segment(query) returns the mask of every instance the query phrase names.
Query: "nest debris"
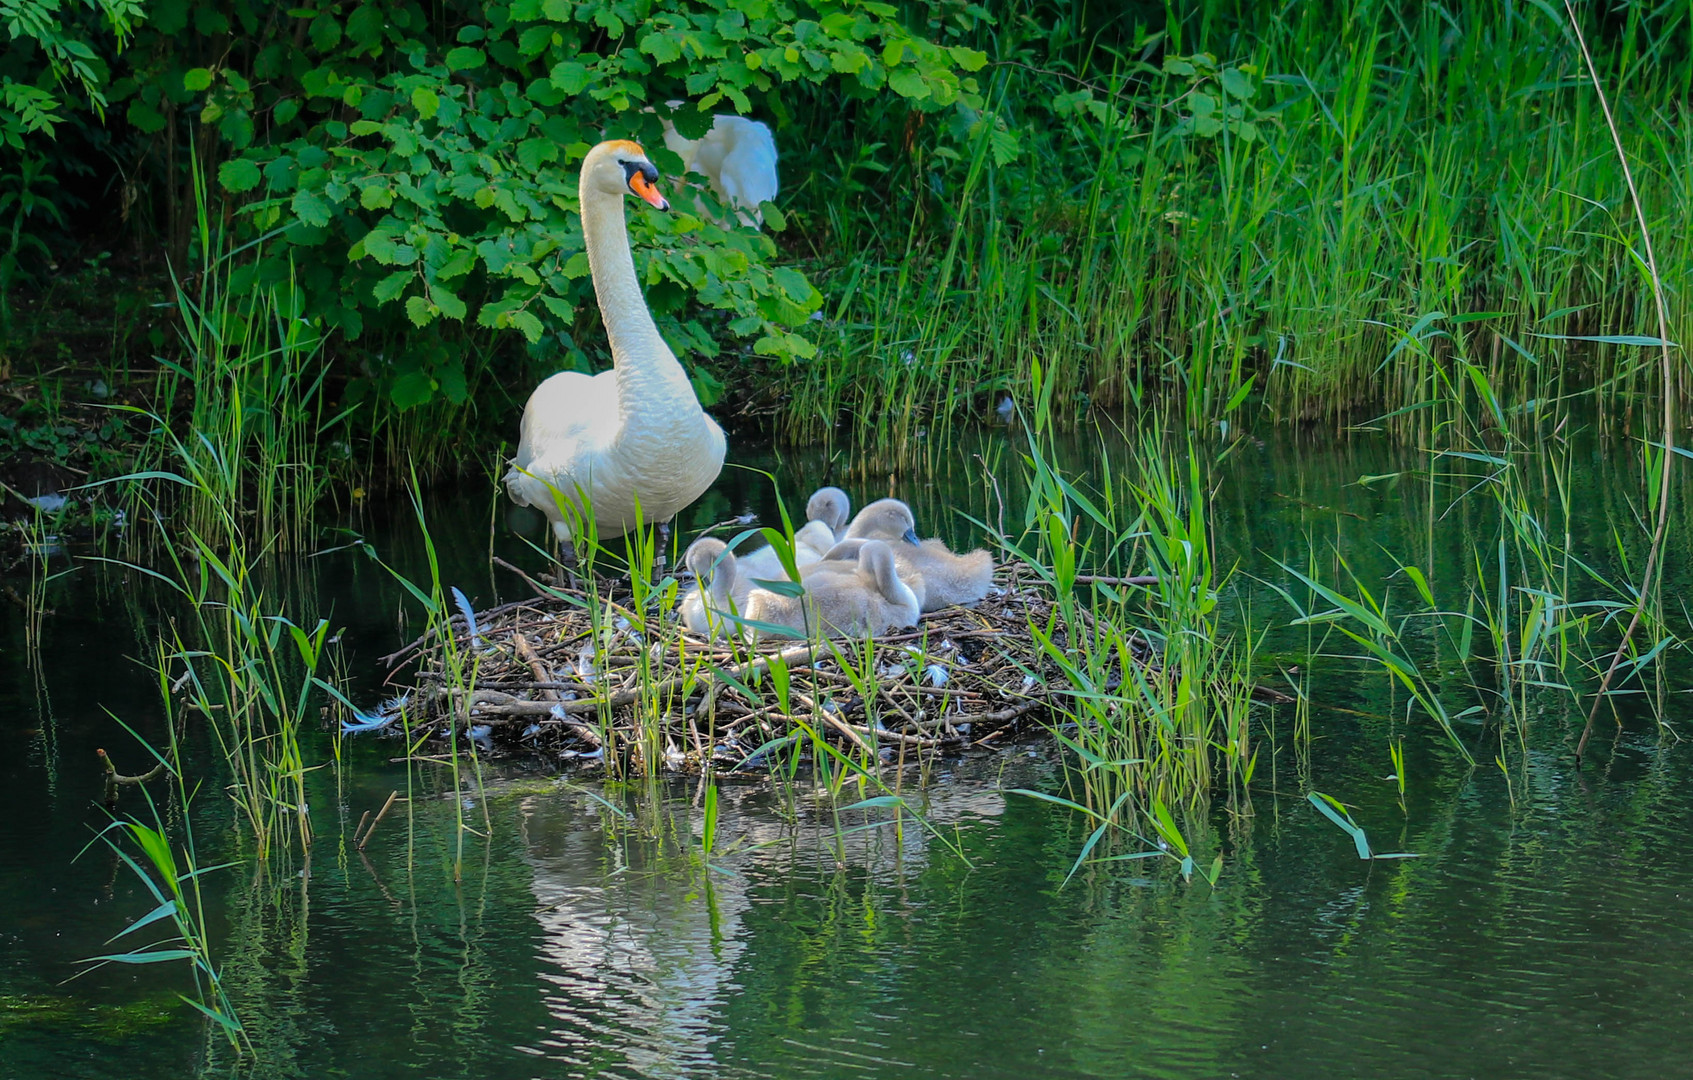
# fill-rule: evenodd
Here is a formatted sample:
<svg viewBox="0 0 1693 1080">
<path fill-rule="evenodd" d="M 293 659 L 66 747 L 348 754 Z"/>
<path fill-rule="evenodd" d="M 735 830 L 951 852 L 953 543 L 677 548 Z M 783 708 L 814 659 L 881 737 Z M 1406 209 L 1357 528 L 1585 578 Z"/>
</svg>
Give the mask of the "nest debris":
<svg viewBox="0 0 1693 1080">
<path fill-rule="evenodd" d="M 385 715 L 404 710 L 414 738 L 424 726 L 440 739 L 455 731 L 474 739 L 483 753 L 539 755 L 591 763 L 611 750 L 625 767 L 660 745 L 663 771 L 698 772 L 709 759 L 720 768 L 761 768 L 769 751 L 808 727 L 845 749 L 912 758 L 999 742 L 1051 718 L 1054 696 L 1068 689 L 1061 673 L 1029 631 L 1030 624 L 1047 625 L 1055 600 L 1025 567 L 1000 565 L 990 595 L 974 608 L 950 608 L 924 615 L 918 626 L 867 641 L 707 641 L 670 624 L 648 641 L 632 611 L 627 582 L 600 582 L 596 597 L 577 589 L 534 586 L 536 596 L 451 619 L 452 642 L 428 634 L 383 660 L 396 672 L 416 661 L 410 687 L 382 708 Z M 774 662 L 788 669 L 787 714 L 769 670 Z M 459 677 L 450 675 L 449 648 L 460 650 Z M 349 730 L 386 726 L 383 714 Z M 599 643 L 591 612 L 598 603 Z"/>
</svg>

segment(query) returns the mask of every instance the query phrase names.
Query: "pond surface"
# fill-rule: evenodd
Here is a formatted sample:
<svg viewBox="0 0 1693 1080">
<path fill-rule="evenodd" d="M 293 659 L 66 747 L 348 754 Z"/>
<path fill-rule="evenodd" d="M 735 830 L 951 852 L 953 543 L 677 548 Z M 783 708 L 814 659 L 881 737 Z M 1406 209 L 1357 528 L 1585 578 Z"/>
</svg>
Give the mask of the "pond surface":
<svg viewBox="0 0 1693 1080">
<path fill-rule="evenodd" d="M 238 1066 L 179 994 L 190 986 L 179 965 L 109 966 L 67 982 L 111 937 L 154 906 L 132 875 L 101 847 L 76 856 L 105 821 L 95 747 L 109 748 L 124 772 L 142 772 L 142 753 L 117 721 L 157 741 L 164 724 L 149 662 L 161 619 L 144 580 L 86 564 L 50 584 L 38 649 L 29 649 L 23 609 L 8 603 L 0 635 L 0 999 L 0 1077 L 174 1077 L 202 1073 L 287 1077 L 1660 1077 L 1684 1073 L 1693 990 L 1693 772 L 1686 752 L 1644 720 L 1602 724 L 1594 760 L 1576 771 L 1567 741 L 1573 714 L 1556 694 L 1541 702 L 1525 751 L 1493 765 L 1497 737 L 1477 722 L 1461 730 L 1484 764 L 1470 770 L 1430 722 L 1411 720 L 1378 673 L 1346 660 L 1320 660 L 1308 751 L 1287 737 L 1292 714 L 1264 711 L 1267 739 L 1247 815 L 1219 807 L 1189 832 L 1225 862 L 1217 887 L 1182 879 L 1166 859 L 1089 864 L 1066 880 L 1087 828 L 1068 812 L 1010 789 L 1060 790 L 1062 769 L 1044 742 L 948 761 L 914 800 L 934 832 L 835 814 L 817 792 L 725 778 L 714 871 L 700 858 L 700 791 L 685 781 L 626 790 L 508 762 L 466 804 L 491 837 L 467 841 L 455 881 L 455 795 L 438 769 L 394 764 L 398 743 L 350 740 L 338 764 L 327 736 L 312 741 L 312 852 L 257 870 L 214 783 L 201 789 L 192 816 L 204 860 L 234 863 L 207 876 L 210 925 L 227 984 L 259 1055 Z M 1493 525 L 1412 481 L 1357 483 L 1419 466 L 1411 454 L 1374 441 L 1315 448 L 1287 436 L 1230 455 L 1214 506 L 1224 561 L 1278 582 L 1277 566 L 1343 555 L 1368 584 L 1388 578 L 1387 550 L 1426 557 L 1438 590 L 1465 581 Z M 1011 435 L 988 433 L 916 470 L 863 461 L 852 476 L 817 456 L 743 459 L 776 473 L 792 501 L 824 478 L 844 481 L 861 503 L 890 489 L 917 504 L 922 530 L 969 542 L 975 528 L 941 506 L 993 520 L 1000 501 L 1020 510 Z M 344 550 L 291 566 L 278 580 L 292 615 L 314 606 L 343 626 L 355 700 L 378 694 L 372 660 L 412 635 L 398 589 L 376 565 Z M 480 605 L 522 593 L 514 577 L 489 577 L 488 551 L 535 566 L 484 487 L 433 492 L 425 507 L 446 571 Z M 1578 455 L 1576 546 L 1603 566 L 1607 531 L 1633 489 L 1605 454 Z M 422 556 L 409 506 L 370 507 L 354 525 L 390 560 L 415 570 Z M 767 479 L 732 469 L 686 523 L 692 528 L 771 505 Z M 1370 863 L 1303 798 L 1312 787 L 1345 800 L 1377 848 L 1420 858 Z M 409 798 L 360 853 L 349 841 L 356 823 L 396 791 Z M 1287 617 L 1277 594 L 1243 576 L 1237 596 L 1254 611 Z M 1407 791 L 1401 807 L 1387 751 L 1391 735 L 1406 735 Z M 1266 643 L 1266 672 L 1297 653 L 1302 631 Z M 1071 450 L 1080 467 L 1121 451 L 1089 443 Z M 1677 723 L 1687 709 L 1672 693 L 1666 712 Z M 144 810 L 133 787 L 119 808 Z"/>
</svg>

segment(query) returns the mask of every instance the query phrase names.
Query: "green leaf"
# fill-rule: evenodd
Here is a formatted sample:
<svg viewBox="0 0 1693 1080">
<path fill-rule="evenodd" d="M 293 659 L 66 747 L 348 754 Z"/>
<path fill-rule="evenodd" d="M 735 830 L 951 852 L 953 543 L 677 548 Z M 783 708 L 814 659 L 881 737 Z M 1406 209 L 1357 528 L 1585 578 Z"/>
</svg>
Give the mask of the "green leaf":
<svg viewBox="0 0 1693 1080">
<path fill-rule="evenodd" d="M 373 287 L 372 294 L 379 304 L 388 302 L 398 297 L 416 274 L 413 270 L 400 270 L 389 274 Z"/>
<path fill-rule="evenodd" d="M 435 91 L 425 87 L 418 87 L 412 91 L 410 100 L 413 106 L 424 119 L 431 119 L 435 117 L 439 108 L 440 100 Z"/>
<path fill-rule="evenodd" d="M 402 411 L 416 407 L 429 401 L 434 395 L 433 381 L 424 373 L 417 371 L 410 371 L 400 375 L 390 388 L 389 395 L 391 402 Z M 421 301 L 421 297 L 412 297 L 411 300 Z"/>
<path fill-rule="evenodd" d="M 1552 340 L 1581 341 L 1628 346 L 1680 348 L 1677 344 L 1654 336 L 1632 335 L 1568 335 L 1531 333 L 1531 336 Z"/>
<path fill-rule="evenodd" d="M 1371 852 L 1363 830 L 1353 822 L 1343 804 L 1322 792 L 1313 791 L 1308 794 L 1308 801 L 1340 828 L 1351 836 L 1360 859 L 1368 861 L 1371 857 Z"/>
<path fill-rule="evenodd" d="M 430 288 L 431 298 L 444 316 L 456 320 L 463 320 L 467 311 L 467 305 L 456 295 L 438 284 Z"/>
<path fill-rule="evenodd" d="M 386 265 L 409 265 L 416 261 L 417 254 L 415 249 L 410 245 L 398 243 L 394 238 L 380 228 L 371 231 L 361 242 L 366 254 Z"/>
<path fill-rule="evenodd" d="M 565 61 L 554 66 L 550 74 L 550 80 L 557 89 L 568 95 L 580 94 L 587 86 L 590 80 L 590 74 L 587 68 L 581 63 L 573 61 Z"/>
<path fill-rule="evenodd" d="M 177 948 L 175 949 L 158 949 L 150 951 L 102 955 L 88 958 L 89 961 L 112 962 L 138 965 L 196 958 L 196 954 L 189 950 Z"/>
<path fill-rule="evenodd" d="M 473 69 L 483 66 L 486 61 L 486 54 L 479 48 L 460 46 L 449 51 L 446 55 L 445 60 L 449 70 L 456 72 Z"/>
<path fill-rule="evenodd" d="M 922 75 L 914 68 L 902 67 L 890 73 L 888 81 L 889 88 L 902 97 L 913 99 L 921 99 L 929 96 L 931 90 Z"/>
<path fill-rule="evenodd" d="M 441 365 L 437 370 L 440 393 L 454 406 L 464 404 L 468 396 L 467 382 L 462 362 L 455 358 Z"/>
<path fill-rule="evenodd" d="M 681 57 L 681 47 L 669 34 L 662 32 L 653 32 L 644 36 L 639 43 L 639 51 L 651 56 L 661 64 L 672 62 Z"/>
<path fill-rule="evenodd" d="M 192 92 L 200 92 L 208 89 L 212 81 L 212 73 L 207 68 L 193 68 L 184 73 L 183 82 L 185 90 Z"/>
<path fill-rule="evenodd" d="M 162 114 L 154 107 L 138 99 L 131 102 L 126 111 L 126 120 L 138 130 L 145 134 L 154 134 L 164 129 L 166 121 Z"/>
<path fill-rule="evenodd" d="M 510 325 L 520 330 L 531 344 L 539 343 L 544 330 L 544 326 L 536 315 L 527 311 L 513 312 L 510 318 Z"/>
<path fill-rule="evenodd" d="M 1219 80 L 1225 92 L 1232 97 L 1243 101 L 1249 99 L 1254 95 L 1256 88 L 1251 78 L 1237 69 L 1231 67 L 1223 70 L 1219 76 Z"/>
<path fill-rule="evenodd" d="M 517 145 L 516 155 L 521 165 L 531 173 L 538 172 L 543 165 L 556 160 L 560 154 L 557 144 L 549 138 L 537 137 L 525 140 Z"/>
<path fill-rule="evenodd" d="M 1427 605 L 1432 609 L 1437 607 L 1429 583 L 1420 568 L 1414 565 L 1406 564 L 1401 567 L 1407 576 L 1411 578 L 1419 594 Z"/>
<path fill-rule="evenodd" d="M 238 158 L 224 162 L 219 168 L 218 176 L 220 184 L 228 191 L 239 194 L 250 190 L 257 186 L 261 178 L 260 170 L 253 161 L 243 158 Z"/>
<path fill-rule="evenodd" d="M 1176 825 L 1170 812 L 1162 800 L 1154 796 L 1152 802 L 1154 827 L 1163 839 L 1176 851 L 1184 857 L 1189 857 L 1190 853 L 1186 840 Z"/>
<path fill-rule="evenodd" d="M 313 19 L 308 32 L 313 44 L 319 52 L 329 52 L 339 45 L 342 37 L 342 29 L 340 24 L 329 12 L 323 12 Z"/>
<path fill-rule="evenodd" d="M 448 280 L 468 274 L 474 267 L 476 257 L 473 250 L 469 248 L 459 248 L 435 271 L 436 280 Z"/>
<path fill-rule="evenodd" d="M 428 325 L 434 319 L 434 314 L 430 309 L 429 303 L 422 295 L 413 295 L 407 299 L 405 308 L 408 318 L 420 329 Z"/>
<path fill-rule="evenodd" d="M 810 283 L 801 272 L 787 267 L 779 267 L 772 274 L 777 285 L 781 287 L 784 293 L 797 303 L 804 303 L 810 300 L 813 290 Z"/>
<path fill-rule="evenodd" d="M 165 900 L 149 913 L 132 923 L 110 939 L 108 943 L 140 929 L 163 918 L 174 917 L 178 911 L 177 903 L 174 898 Z"/>
<path fill-rule="evenodd" d="M 294 213 L 305 224 L 316 227 L 328 226 L 334 207 L 317 191 L 300 190 L 294 195 L 291 204 Z"/>
<path fill-rule="evenodd" d="M 369 184 L 360 191 L 360 205 L 367 210 L 374 210 L 388 208 L 393 204 L 393 190 L 381 184 Z"/>
</svg>

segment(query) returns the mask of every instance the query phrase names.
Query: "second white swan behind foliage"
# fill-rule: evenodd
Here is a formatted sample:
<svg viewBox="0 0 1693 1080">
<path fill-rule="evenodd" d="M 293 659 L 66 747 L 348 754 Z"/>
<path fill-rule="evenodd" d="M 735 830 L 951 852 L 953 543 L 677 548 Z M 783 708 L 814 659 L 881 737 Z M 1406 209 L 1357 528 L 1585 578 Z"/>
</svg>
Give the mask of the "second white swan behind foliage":
<svg viewBox="0 0 1693 1080">
<path fill-rule="evenodd" d="M 685 170 L 702 174 L 717 194 L 734 209 L 740 221 L 749 226 L 762 225 L 763 218 L 759 204 L 774 199 L 779 191 L 776 145 L 770 128 L 761 122 L 735 115 L 716 115 L 710 130 L 698 140 L 690 140 L 681 135 L 667 117 L 663 122 L 666 147 L 683 159 Z M 684 105 L 680 100 L 666 103 L 673 110 Z"/>
</svg>

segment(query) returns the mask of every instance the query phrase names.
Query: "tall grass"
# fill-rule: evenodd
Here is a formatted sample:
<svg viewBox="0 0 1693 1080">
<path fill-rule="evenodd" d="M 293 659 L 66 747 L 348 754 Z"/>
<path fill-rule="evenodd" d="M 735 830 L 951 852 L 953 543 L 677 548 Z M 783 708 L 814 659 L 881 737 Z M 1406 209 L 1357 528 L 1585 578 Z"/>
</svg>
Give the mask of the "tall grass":
<svg viewBox="0 0 1693 1080">
<path fill-rule="evenodd" d="M 311 843 L 311 830 L 306 795 L 307 765 L 301 743 L 323 683 L 316 675 L 330 649 L 330 626 L 325 618 L 302 624 L 288 618 L 268 590 L 261 565 L 270 545 L 249 540 L 249 523 L 242 505 L 222 498 L 225 458 L 203 456 L 213 440 L 197 431 L 182 439 L 166 432 L 178 471 L 156 469 L 115 479 L 127 483 L 142 520 L 157 525 L 154 549 L 165 569 L 119 563 L 165 585 L 183 605 L 180 617 L 172 619 L 161 641 L 160 674 L 209 725 L 230 771 L 229 792 L 263 857 L 291 827 L 303 847 Z M 149 485 L 163 485 L 197 508 L 187 522 L 167 522 Z"/>
<path fill-rule="evenodd" d="M 1144 432 L 1126 476 L 1105 472 L 1093 496 L 1061 476 L 1050 455 L 1051 396 L 1058 379 L 1036 365 L 1037 391 L 1025 460 L 1030 494 L 1021 536 L 1000 538 L 1008 553 L 1055 592 L 1058 602 L 1046 624 L 1031 621 L 1029 630 L 1068 685 L 1058 689 L 1054 734 L 1073 754 L 1072 786 L 1103 829 L 1141 821 L 1169 822 L 1171 834 L 1179 836 L 1168 808 L 1201 809 L 1220 784 L 1235 807 L 1245 809 L 1257 761 L 1253 729 L 1251 666 L 1257 637 L 1238 617 L 1226 621 L 1231 570 L 1216 564 L 1206 461 L 1198 448 L 1153 427 Z M 1115 577 L 1082 572 L 1088 565 L 1138 571 Z"/>
<path fill-rule="evenodd" d="M 1069 423 L 1092 405 L 1161 403 L 1192 425 L 1213 425 L 1252 396 L 1280 418 L 1331 423 L 1432 401 L 1447 344 L 1482 361 L 1494 383 L 1527 400 L 1592 388 L 1605 406 L 1607 428 L 1634 427 L 1655 388 L 1650 363 L 1615 341 L 1570 341 L 1647 332 L 1653 294 L 1626 233 L 1628 183 L 1561 17 L 1548 7 L 1364 4 L 1306 5 L 1277 16 L 1216 4 L 1189 5 L 1185 32 L 1121 42 L 1122 53 L 1093 52 L 1052 21 L 1017 29 L 1041 5 L 1013 5 L 984 44 L 993 60 L 990 102 L 969 159 L 952 165 L 915 145 L 905 161 L 881 147 L 881 175 L 839 150 L 866 119 L 855 105 L 814 117 L 797 171 L 819 177 L 812 231 L 817 272 L 832 302 L 818 360 L 805 370 L 785 428 L 801 438 L 829 437 L 836 418 L 850 412 L 855 435 L 896 445 L 959 405 L 986 410 L 1004 389 L 1025 384 L 1034 360 L 1059 373 L 1056 418 Z M 1693 227 L 1693 114 L 1684 107 L 1686 15 L 1663 9 L 1648 17 L 1632 6 L 1596 58 L 1615 91 L 1622 147 L 1637 163 L 1642 216 L 1659 240 L 1670 338 L 1686 337 Z M 1407 328 L 1434 311 L 1450 320 L 1424 351 L 1400 348 Z M 1242 112 L 1209 135 L 1193 121 L 1201 98 Z M 1425 413 L 1398 413 L 1389 426 L 1410 436 L 1426 433 Z M 1022 138 L 1015 157 L 989 138 L 998 123 Z M 829 255 L 860 252 L 843 267 Z"/>
<path fill-rule="evenodd" d="M 329 488 L 330 472 L 324 447 L 325 435 L 342 417 L 325 417 L 323 383 L 327 370 L 321 321 L 306 314 L 303 294 L 292 279 L 278 283 L 254 282 L 246 248 L 231 250 L 208 212 L 204 175 L 194 169 L 199 266 L 191 276 L 173 276 L 175 306 L 180 320 L 178 358 L 162 356 L 146 446 L 140 456 L 144 469 L 167 467 L 186 470 L 196 482 L 176 492 L 183 500 L 179 519 L 205 537 L 229 538 L 217 530 L 229 520 L 223 507 L 238 507 L 254 517 L 247 534 L 261 539 L 260 549 L 300 550 L 305 546 L 317 504 Z"/>
</svg>

